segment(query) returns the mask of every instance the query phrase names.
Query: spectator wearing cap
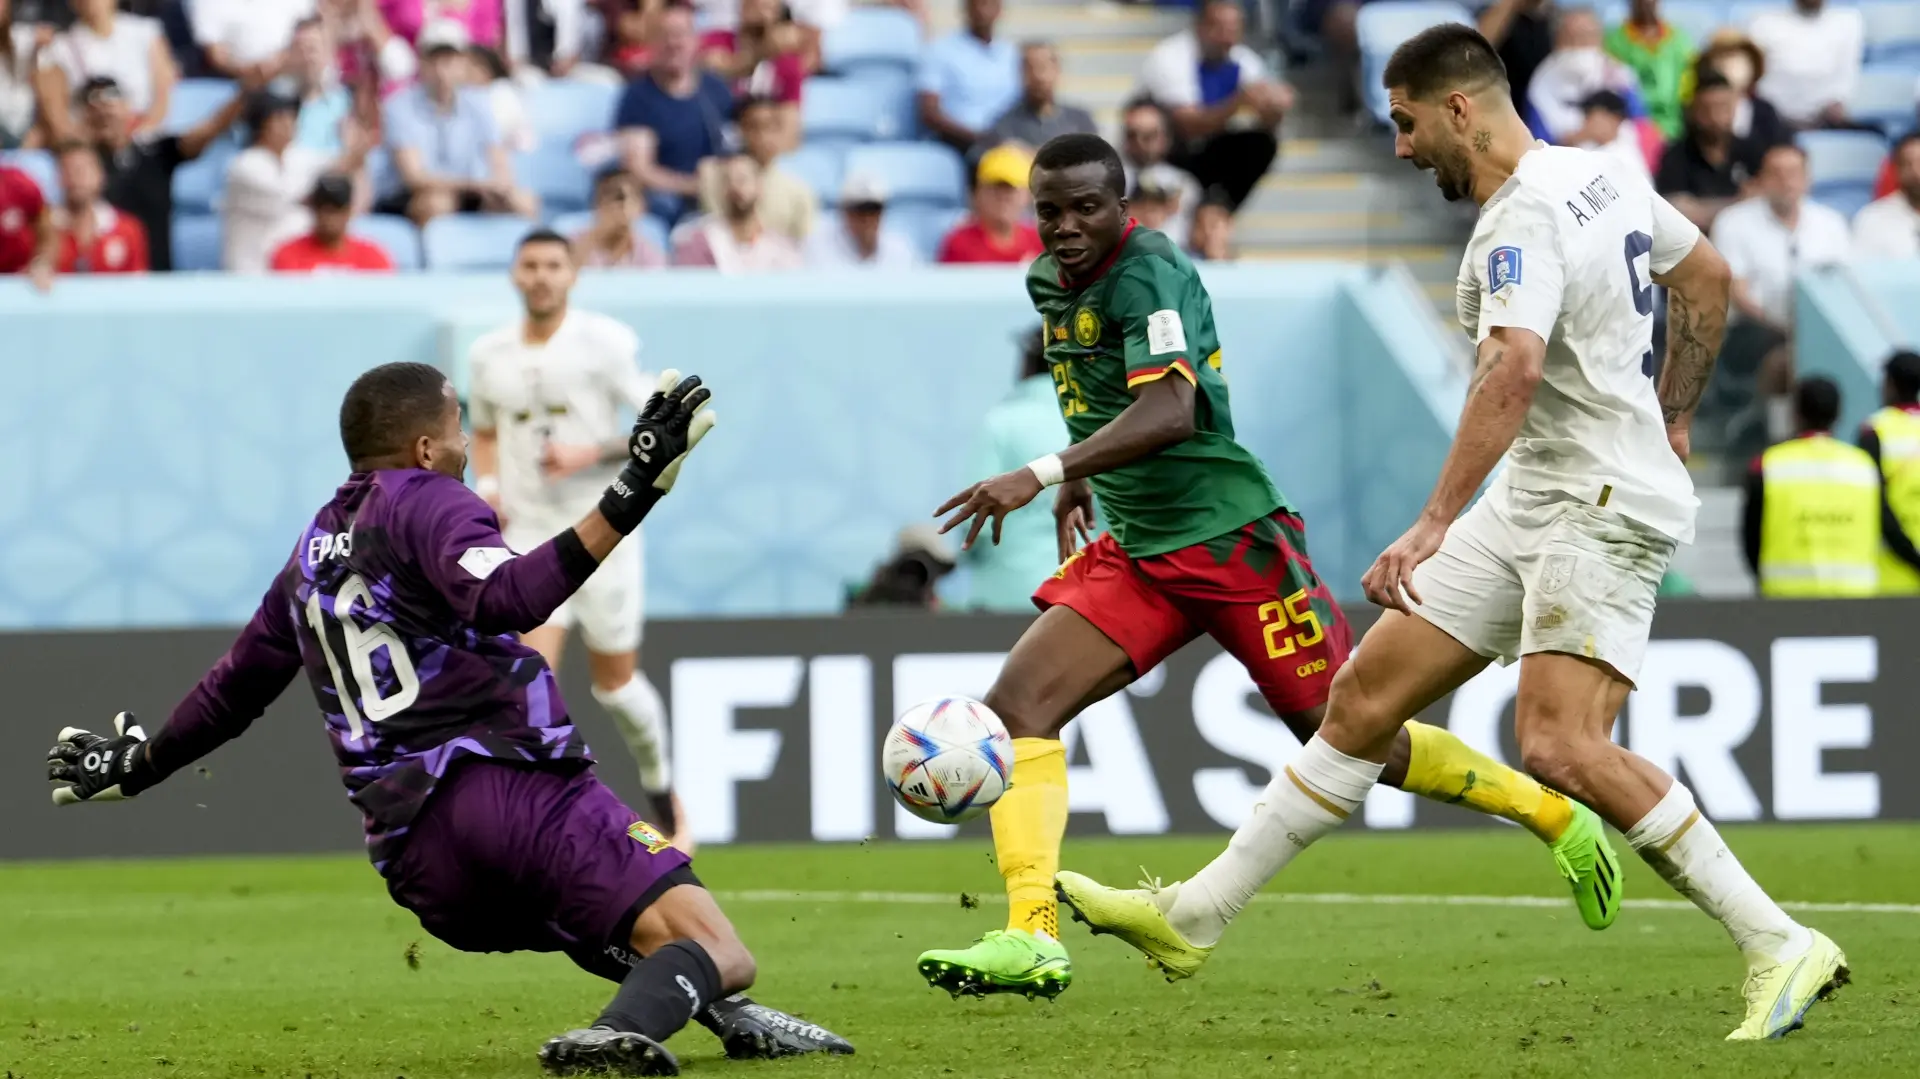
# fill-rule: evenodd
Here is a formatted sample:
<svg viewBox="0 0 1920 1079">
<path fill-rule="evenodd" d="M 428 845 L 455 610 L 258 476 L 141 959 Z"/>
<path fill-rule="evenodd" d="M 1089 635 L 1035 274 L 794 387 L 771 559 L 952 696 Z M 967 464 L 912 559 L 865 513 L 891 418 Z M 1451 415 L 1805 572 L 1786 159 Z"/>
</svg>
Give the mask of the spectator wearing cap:
<svg viewBox="0 0 1920 1079">
<path fill-rule="evenodd" d="M 444 23 L 457 26 L 463 44 L 476 44 L 496 48 L 501 46 L 504 14 L 503 0 L 376 0 L 379 15 L 394 34 L 415 45 L 421 56 L 426 52 L 426 43 Z"/>
<path fill-rule="evenodd" d="M 886 188 L 878 178 L 864 173 L 854 173 L 846 178 L 840 191 L 838 223 L 815 231 L 805 246 L 805 260 L 810 267 L 851 267 L 899 268 L 921 263 L 920 254 L 906 237 L 885 226 Z"/>
<path fill-rule="evenodd" d="M 1151 167 L 1142 171 L 1129 196 L 1129 210 L 1140 225 L 1164 233 L 1176 246 L 1185 247 L 1196 207 L 1183 204 L 1183 192 L 1177 171 L 1163 165 Z"/>
<path fill-rule="evenodd" d="M 1163 175 L 1174 177 L 1181 191 L 1181 203 L 1189 217 L 1202 198 L 1204 189 L 1192 174 L 1171 164 L 1169 158 L 1173 145 L 1172 126 L 1165 110 L 1149 98 L 1137 97 L 1123 106 L 1120 154 L 1129 191 L 1139 183 L 1140 176 L 1148 169 L 1160 169 Z"/>
<path fill-rule="evenodd" d="M 294 144 L 298 110 L 297 100 L 265 90 L 252 96 L 246 108 L 251 144 L 229 163 L 223 200 L 223 268 L 234 273 L 258 274 L 267 271 L 270 253 L 283 241 L 308 230 L 312 223 L 305 203 L 319 178 L 325 173 L 336 172 L 352 176 L 361 172 L 370 144 L 358 135 L 331 161 L 323 154 Z"/>
<path fill-rule="evenodd" d="M 270 268 L 275 273 L 310 273 L 323 271 L 392 272 L 396 269 L 386 250 L 371 241 L 350 235 L 348 229 L 353 214 L 354 184 L 349 176 L 333 173 L 320 176 L 306 202 L 313 220 L 311 230 L 280 245 L 271 255 Z"/>
<path fill-rule="evenodd" d="M 936 588 L 939 581 L 954 570 L 956 561 L 950 540 L 930 524 L 918 523 L 901 529 L 887 561 L 878 566 L 865 584 L 848 590 L 847 605 L 848 609 L 903 608 L 938 610 L 941 604 Z"/>
<path fill-rule="evenodd" d="M 602 171 L 596 178 L 593 193 L 593 217 L 589 226 L 571 239 L 582 267 L 660 269 L 668 264 L 667 256 L 635 224 L 645 213 L 645 202 L 637 180 L 631 175 L 616 167 Z"/>
<path fill-rule="evenodd" d="M 762 224 L 802 244 L 813 230 L 818 197 L 805 182 L 779 168 L 775 160 L 785 148 L 786 131 L 781 104 L 769 98 L 749 98 L 741 103 L 737 119 L 742 151 L 759 166 L 760 184 L 759 214 Z M 699 163 L 699 206 L 703 213 L 718 211 L 725 197 L 726 183 L 721 159 L 711 158 Z"/>
<path fill-rule="evenodd" d="M 1527 93 L 1528 111 L 1522 113 L 1537 136 L 1553 143 L 1567 144 L 1582 127 L 1585 117 L 1584 103 L 1599 90 L 1611 90 L 1627 102 L 1636 116 L 1640 111 L 1638 82 L 1630 68 L 1609 56 L 1603 49 L 1604 34 L 1598 15 L 1590 8 L 1562 9 L 1554 24 L 1554 51 L 1536 68 Z"/>
<path fill-rule="evenodd" d="M 58 231 L 54 222 L 52 209 L 36 182 L 24 171 L 0 163 L 0 275 L 28 273 L 37 288 L 44 290 L 51 286 L 58 255 Z"/>
<path fill-rule="evenodd" d="M 1241 205 L 1278 155 L 1277 129 L 1295 100 L 1292 87 L 1275 79 L 1260 56 L 1242 42 L 1245 14 L 1239 0 L 1203 0 L 1196 6 L 1194 27 L 1161 41 L 1147 56 L 1139 81 L 1139 92 L 1168 111 L 1176 138 L 1171 160 L 1193 174 L 1206 189 L 1221 188 L 1234 207 Z"/>
<path fill-rule="evenodd" d="M 194 0 L 188 8 L 194 41 L 200 47 L 207 66 L 217 75 L 232 78 L 249 69 L 262 68 L 268 76 L 278 74 L 294 36 L 295 26 L 315 15 L 315 0 Z"/>
<path fill-rule="evenodd" d="M 178 74 L 159 21 L 116 11 L 115 0 L 72 0 L 77 20 L 38 52 L 37 96 L 53 142 L 74 138 L 76 128 L 70 106 L 72 95 L 95 77 L 112 78 L 124 95 L 136 133 L 158 132 L 164 124 Z"/>
<path fill-rule="evenodd" d="M 1793 138 L 1793 131 L 1772 103 L 1758 95 L 1758 84 L 1766 77 L 1768 65 L 1765 55 L 1755 43 L 1737 30 L 1726 28 L 1716 32 L 1695 62 L 1696 83 L 1705 80 L 1709 73 L 1716 73 L 1725 78 L 1735 91 L 1737 101 L 1731 129 L 1736 136 L 1752 141 L 1762 150 Z"/>
<path fill-rule="evenodd" d="M 52 40 L 53 29 L 24 22 L 12 23 L 12 0 L 0 0 L 0 151 L 23 146 L 36 133 L 37 109 L 34 73 L 39 49 Z"/>
<path fill-rule="evenodd" d="M 1909 132 L 1895 143 L 1891 156 L 1897 180 L 1897 190 L 1863 207 L 1853 219 L 1854 256 L 1861 259 L 1886 258 L 1912 259 L 1920 254 L 1920 132 Z"/>
<path fill-rule="evenodd" d="M 1629 105 L 1622 96 L 1611 90 L 1602 89 L 1591 94 L 1581 103 L 1582 123 L 1567 139 L 1567 144 L 1583 149 L 1603 153 L 1613 158 L 1632 174 L 1650 183 L 1652 178 L 1643 149 L 1638 126 L 1629 120 Z"/>
<path fill-rule="evenodd" d="M 422 227 L 433 218 L 450 213 L 507 213 L 530 218 L 538 212 L 538 199 L 515 184 L 508 154 L 484 92 L 462 84 L 466 60 L 462 53 L 467 44 L 455 24 L 438 22 L 421 42 L 422 63 L 419 82 L 387 99 L 383 111 L 386 139 L 402 187 L 381 199 L 380 212 L 404 213 Z"/>
<path fill-rule="evenodd" d="M 98 156 L 83 143 L 75 141 L 64 144 L 59 152 L 59 172 L 65 203 L 55 219 L 59 233 L 56 269 L 62 274 L 112 274 L 145 273 L 149 268 L 147 235 L 137 219 L 114 209 L 103 197 L 104 176 Z"/>
<path fill-rule="evenodd" d="M 1846 105 L 1859 81 L 1865 53 L 1863 16 L 1857 7 L 1827 4 L 1824 0 L 1796 0 L 1790 9 L 1764 11 L 1753 18 L 1747 32 L 1765 58 L 1765 75 L 1758 81 L 1757 94 L 1773 104 L 1787 122 L 1798 127 L 1849 126 Z"/>
<path fill-rule="evenodd" d="M 917 74 L 917 103 L 920 123 L 938 139 L 965 153 L 989 134 L 992 126 L 1021 96 L 1020 57 L 1013 43 L 995 36 L 996 24 L 1002 13 L 1002 0 L 962 0 L 965 26 L 928 44 Z"/>
<path fill-rule="evenodd" d="M 1010 393 L 989 409 L 967 459 L 965 475 L 996 475 L 1021 468 L 1026 463 L 1057 451 L 1061 434 L 1058 392 L 1044 354 L 1041 326 L 1021 336 L 1022 347 L 1018 378 Z M 1006 612 L 1030 611 L 1033 589 L 1055 571 L 1061 559 L 1054 517 L 1040 499 L 1005 516 L 998 543 L 977 543 L 960 554 L 970 571 L 964 605 L 975 609 Z"/>
<path fill-rule="evenodd" d="M 673 262 L 676 266 L 716 268 L 723 272 L 733 273 L 797 269 L 803 265 L 799 248 L 789 236 L 766 226 L 759 216 L 760 167 L 754 159 L 742 153 L 728 156 L 723 162 L 724 194 L 718 210 L 682 225 L 674 234 Z"/>
<path fill-rule="evenodd" d="M 1734 134 L 1733 124 L 1740 97 L 1733 85 L 1717 71 L 1709 70 L 1701 74 L 1688 107 L 1687 123 L 1682 138 L 1665 147 L 1655 178 L 1655 189 L 1701 229 L 1711 229 L 1718 214 L 1741 197 L 1760 167 L 1765 147 Z"/>
<path fill-rule="evenodd" d="M 1023 148 L 1004 144 L 983 153 L 977 168 L 971 215 L 945 236 L 936 259 L 941 263 L 1026 263 L 1044 250 L 1034 225 L 1026 219 L 1030 200 L 1028 184 L 1032 158 Z"/>
<path fill-rule="evenodd" d="M 1233 212 L 1223 195 L 1216 193 L 1205 199 L 1195 211 L 1187 249 L 1190 256 L 1201 261 L 1232 261 L 1235 256 L 1233 252 Z"/>
<path fill-rule="evenodd" d="M 653 29 L 653 53 L 646 70 L 628 85 L 617 106 L 613 124 L 620 134 L 622 158 L 628 170 L 637 176 L 648 194 L 649 210 L 671 224 L 692 207 L 700 192 L 698 172 L 700 161 L 721 155 L 726 150 L 724 129 L 733 111 L 733 94 L 723 79 L 698 65 L 693 9 L 681 0 L 666 0 Z"/>
<path fill-rule="evenodd" d="M 1020 99 L 994 123 L 992 133 L 996 140 L 1017 142 L 1036 149 L 1057 135 L 1078 133 L 1095 134 L 1099 130 L 1091 114 L 1082 107 L 1056 102 L 1056 90 L 1060 75 L 1060 61 L 1056 48 L 1050 42 L 1028 42 L 1021 47 L 1022 94 Z"/>
<path fill-rule="evenodd" d="M 352 122 L 353 96 L 342 82 L 332 33 L 320 18 L 305 19 L 295 27 L 281 76 L 285 92 L 301 103 L 296 144 L 329 155 L 338 154 L 344 144 L 343 125 Z"/>
<path fill-rule="evenodd" d="M 1694 44 L 1686 34 L 1660 16 L 1660 0 L 1630 0 L 1627 17 L 1605 34 L 1603 45 L 1605 52 L 1634 72 L 1648 116 L 1665 141 L 1680 137 L 1684 124 L 1684 99 L 1695 53 Z"/>
<path fill-rule="evenodd" d="M 212 115 L 180 135 L 135 135 L 128 107 L 120 86 L 108 77 L 91 79 L 76 95 L 75 108 L 80 124 L 79 132 L 99 156 L 105 177 L 104 190 L 107 203 L 139 220 L 145 232 L 151 269 L 164 272 L 171 269 L 172 181 L 178 167 L 199 157 L 241 118 L 249 94 L 243 89 Z"/>
</svg>

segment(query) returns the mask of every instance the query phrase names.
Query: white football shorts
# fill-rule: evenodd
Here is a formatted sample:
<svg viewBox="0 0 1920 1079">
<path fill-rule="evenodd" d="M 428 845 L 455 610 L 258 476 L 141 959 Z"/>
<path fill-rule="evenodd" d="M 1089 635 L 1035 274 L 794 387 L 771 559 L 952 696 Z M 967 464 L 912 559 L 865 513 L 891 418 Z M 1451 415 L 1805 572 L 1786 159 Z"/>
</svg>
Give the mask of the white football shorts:
<svg viewBox="0 0 1920 1079">
<path fill-rule="evenodd" d="M 1658 588 L 1677 545 L 1671 538 L 1609 510 L 1564 493 L 1516 490 L 1498 481 L 1450 529 L 1438 552 L 1415 570 L 1414 586 L 1424 601 L 1415 612 L 1477 653 L 1507 665 L 1530 653 L 1559 652 L 1601 660 L 1631 683 L 1645 656 Z"/>
<path fill-rule="evenodd" d="M 578 591 L 555 610 L 548 623 L 571 630 L 577 627 L 583 642 L 593 653 L 614 654 L 639 650 L 642 641 L 644 617 L 644 576 L 643 529 L 637 529 L 620 542 Z M 573 524 L 572 520 L 551 530 L 540 527 L 545 522 L 533 521 L 521 522 L 509 516 L 506 538 L 511 549 L 523 553 Z"/>
</svg>

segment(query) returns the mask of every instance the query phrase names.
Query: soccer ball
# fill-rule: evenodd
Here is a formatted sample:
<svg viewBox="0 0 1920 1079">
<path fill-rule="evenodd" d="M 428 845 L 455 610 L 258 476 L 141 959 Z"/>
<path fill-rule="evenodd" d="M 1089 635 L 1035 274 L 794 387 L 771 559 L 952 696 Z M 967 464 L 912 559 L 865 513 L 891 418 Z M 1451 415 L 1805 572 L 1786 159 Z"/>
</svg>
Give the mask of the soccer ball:
<svg viewBox="0 0 1920 1079">
<path fill-rule="evenodd" d="M 956 824 L 982 815 L 1007 789 L 1013 765 L 1012 741 L 1000 719 L 981 702 L 962 697 L 944 697 L 914 705 L 897 719 L 882 745 L 882 768 L 889 787 L 899 803 L 916 816 L 935 823 Z"/>
</svg>

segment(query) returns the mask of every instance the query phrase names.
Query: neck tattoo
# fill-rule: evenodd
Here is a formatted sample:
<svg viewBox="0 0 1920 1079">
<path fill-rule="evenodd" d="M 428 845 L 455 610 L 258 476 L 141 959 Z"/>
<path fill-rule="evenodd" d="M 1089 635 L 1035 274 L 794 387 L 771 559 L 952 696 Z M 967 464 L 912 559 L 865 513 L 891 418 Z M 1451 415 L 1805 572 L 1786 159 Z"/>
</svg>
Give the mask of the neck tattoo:
<svg viewBox="0 0 1920 1079">
<path fill-rule="evenodd" d="M 1485 153 L 1490 150 L 1492 143 L 1492 134 L 1486 129 L 1477 129 L 1473 137 L 1473 145 L 1476 152 Z"/>
</svg>

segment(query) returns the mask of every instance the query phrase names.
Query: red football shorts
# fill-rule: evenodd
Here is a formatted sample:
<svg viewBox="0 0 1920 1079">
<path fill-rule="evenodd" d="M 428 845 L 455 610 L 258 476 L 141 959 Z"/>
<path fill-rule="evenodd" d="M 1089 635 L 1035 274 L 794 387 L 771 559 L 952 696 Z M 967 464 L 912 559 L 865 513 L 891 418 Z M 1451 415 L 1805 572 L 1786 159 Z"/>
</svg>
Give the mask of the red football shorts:
<svg viewBox="0 0 1920 1079">
<path fill-rule="evenodd" d="M 1084 617 L 1125 651 L 1137 673 L 1144 673 L 1204 632 L 1240 661 L 1276 714 L 1303 712 L 1326 702 L 1332 678 L 1351 652 L 1351 628 L 1307 559 L 1303 521 L 1283 510 L 1228 533 L 1169 553 L 1133 559 L 1107 533 L 1070 557 L 1033 595 L 1040 610 L 1061 604 Z"/>
</svg>

